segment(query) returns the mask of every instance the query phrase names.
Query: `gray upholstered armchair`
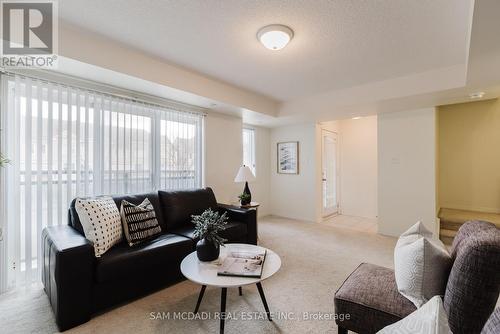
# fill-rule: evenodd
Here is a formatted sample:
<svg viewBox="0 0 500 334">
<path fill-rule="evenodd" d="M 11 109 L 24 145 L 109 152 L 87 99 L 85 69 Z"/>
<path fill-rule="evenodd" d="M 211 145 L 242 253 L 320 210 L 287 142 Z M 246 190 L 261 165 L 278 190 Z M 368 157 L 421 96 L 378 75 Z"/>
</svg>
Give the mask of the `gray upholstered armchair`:
<svg viewBox="0 0 500 334">
<path fill-rule="evenodd" d="M 450 328 L 454 334 L 469 334 L 480 333 L 488 318 L 492 312 L 499 296 L 500 286 L 500 229 L 491 223 L 479 221 L 471 221 L 463 224 L 453 242 L 451 253 L 453 264 L 449 275 L 444 298 L 444 306 L 448 316 Z M 360 333 L 374 333 L 386 326 L 398 321 L 411 313 L 417 308 L 398 292 L 393 270 L 371 264 L 363 263 L 349 276 L 335 294 L 334 300 L 336 317 L 336 321 L 339 334 L 345 334 L 348 330 Z"/>
</svg>

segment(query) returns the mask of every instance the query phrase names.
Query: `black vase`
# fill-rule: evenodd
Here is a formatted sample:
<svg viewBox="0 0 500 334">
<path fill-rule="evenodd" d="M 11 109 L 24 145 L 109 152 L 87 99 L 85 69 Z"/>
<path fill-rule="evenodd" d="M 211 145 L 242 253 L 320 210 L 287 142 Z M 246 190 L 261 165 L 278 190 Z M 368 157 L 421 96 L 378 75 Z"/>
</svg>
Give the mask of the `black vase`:
<svg viewBox="0 0 500 334">
<path fill-rule="evenodd" d="M 216 260 L 219 256 L 220 250 L 219 246 L 211 242 L 210 242 L 205 239 L 202 239 L 198 241 L 196 246 L 197 256 L 199 260 L 205 262 L 212 261 Z"/>
<path fill-rule="evenodd" d="M 245 200 L 243 199 L 241 199 L 241 205 L 247 205 L 251 203 L 251 194 L 250 190 L 248 186 L 248 182 L 245 182 L 245 187 L 243 193 L 244 194 L 245 194 L 249 196 L 246 196 Z"/>
</svg>

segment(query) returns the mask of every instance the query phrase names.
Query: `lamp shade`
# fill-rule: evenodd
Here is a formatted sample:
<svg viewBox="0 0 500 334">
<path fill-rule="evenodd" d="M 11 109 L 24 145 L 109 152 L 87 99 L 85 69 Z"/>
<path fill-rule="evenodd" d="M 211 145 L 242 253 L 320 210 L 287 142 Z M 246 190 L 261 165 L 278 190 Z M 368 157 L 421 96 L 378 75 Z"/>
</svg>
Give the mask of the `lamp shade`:
<svg viewBox="0 0 500 334">
<path fill-rule="evenodd" d="M 254 175 L 248 166 L 243 165 L 243 166 L 239 168 L 238 172 L 234 180 L 234 182 L 244 182 L 256 180 Z"/>
</svg>

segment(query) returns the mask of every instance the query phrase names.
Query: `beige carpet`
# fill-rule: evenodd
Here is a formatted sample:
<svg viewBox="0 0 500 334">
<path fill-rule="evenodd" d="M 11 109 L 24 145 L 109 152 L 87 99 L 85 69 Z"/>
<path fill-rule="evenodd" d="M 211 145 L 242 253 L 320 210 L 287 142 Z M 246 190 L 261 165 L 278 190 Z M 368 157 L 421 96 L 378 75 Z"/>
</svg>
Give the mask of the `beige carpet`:
<svg viewBox="0 0 500 334">
<path fill-rule="evenodd" d="M 333 294 L 348 274 L 362 262 L 369 262 L 392 268 L 393 249 L 396 239 L 339 227 L 295 221 L 273 217 L 259 220 L 260 244 L 277 252 L 282 258 L 281 271 L 262 283 L 271 312 L 281 312 L 281 318 L 271 322 L 260 318 L 264 311 L 256 286 L 244 287 L 244 296 L 240 298 L 236 289 L 228 291 L 227 310 L 233 318 L 226 321 L 226 333 L 337 333 L 333 319 L 310 320 L 304 319 L 304 311 L 309 316 L 327 316 L 333 314 Z M 195 306 L 199 290 L 199 285 L 185 281 L 95 317 L 90 321 L 66 333 L 218 333 L 219 323 L 214 317 L 220 306 L 220 289 L 207 288 L 200 310 L 201 314 L 213 317 L 208 320 L 186 320 L 160 319 L 157 314 L 174 317 L 174 312 L 191 312 Z M 52 333 L 58 331 L 46 296 L 39 286 L 27 291 L 19 291 L 0 296 L 0 333 Z M 151 319 L 153 314 L 158 319 Z"/>
</svg>

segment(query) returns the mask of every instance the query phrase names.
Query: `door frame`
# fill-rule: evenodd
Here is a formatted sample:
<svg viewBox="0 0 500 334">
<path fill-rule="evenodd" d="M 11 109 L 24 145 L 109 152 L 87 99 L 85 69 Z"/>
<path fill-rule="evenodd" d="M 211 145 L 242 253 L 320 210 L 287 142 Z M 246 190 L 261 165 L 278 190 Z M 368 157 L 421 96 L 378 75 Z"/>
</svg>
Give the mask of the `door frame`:
<svg viewBox="0 0 500 334">
<path fill-rule="evenodd" d="M 321 171 L 320 175 L 321 187 L 321 193 L 320 197 L 321 203 L 321 218 L 324 219 L 341 213 L 340 205 L 340 143 L 339 136 L 338 132 L 321 128 Z M 325 133 L 334 136 L 336 140 L 336 155 L 335 174 L 336 184 L 335 182 L 336 199 L 337 201 L 335 210 L 331 212 L 325 213 L 323 204 L 324 200 L 323 187 L 323 174 L 324 152 L 324 139 Z"/>
</svg>

